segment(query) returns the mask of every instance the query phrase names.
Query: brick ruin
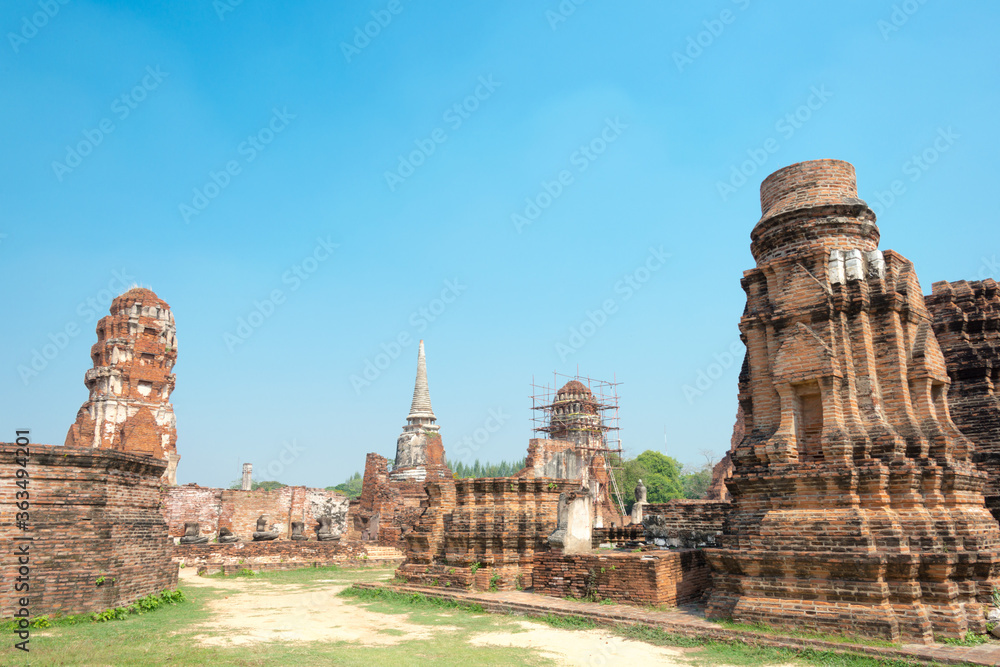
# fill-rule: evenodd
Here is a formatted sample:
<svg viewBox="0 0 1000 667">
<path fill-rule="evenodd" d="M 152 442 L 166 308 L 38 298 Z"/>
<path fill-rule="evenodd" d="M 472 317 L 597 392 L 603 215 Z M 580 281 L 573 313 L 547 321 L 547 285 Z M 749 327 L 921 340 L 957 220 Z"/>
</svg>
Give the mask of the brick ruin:
<svg viewBox="0 0 1000 667">
<path fill-rule="evenodd" d="M 547 538 L 555 531 L 560 494 L 576 490 L 580 486 L 577 480 L 505 477 L 431 481 L 427 483 L 423 514 L 411 532 L 406 533 L 407 560 L 396 573 L 414 583 L 449 586 L 474 586 L 483 590 L 492 587 L 502 590 L 531 586 L 535 554 L 548 550 Z"/>
<path fill-rule="evenodd" d="M 388 459 L 372 452 L 367 455 L 360 499 L 351 502 L 347 532 L 349 538 L 406 549 L 405 534 L 411 530 L 423 511 L 421 504 L 426 497 L 425 486 L 427 482 L 452 480 L 453 476 L 445 461 L 445 452 L 429 395 L 424 340 L 419 342 L 417 371 L 411 407 L 401 434 L 397 440 L 395 463 L 390 472 Z"/>
<path fill-rule="evenodd" d="M 638 605 L 664 605 L 672 607 L 699 600 L 710 584 L 711 574 L 703 549 L 681 549 L 679 550 L 646 552 L 641 554 L 624 553 L 564 554 L 553 551 L 542 553 L 537 557 L 533 572 L 534 592 L 555 597 L 614 601 Z"/>
<path fill-rule="evenodd" d="M 65 442 L 66 447 L 108 449 L 144 455 L 167 461 L 163 482 L 176 484 L 176 470 L 179 458 L 176 447 L 176 422 L 170 396 L 175 384 L 175 375 L 170 372 L 177 359 L 177 344 L 174 318 L 169 306 L 149 289 L 135 287 L 114 299 L 109 314 L 99 321 L 96 329 L 98 341 L 90 348 L 94 367 L 87 371 L 84 381 L 91 395 L 79 410 L 75 423 L 68 430 Z"/>
<path fill-rule="evenodd" d="M 879 233 L 872 210 L 858 197 L 853 166 L 832 159 L 795 164 L 771 174 L 761 185 L 762 216 L 750 236 L 757 267 L 744 273 L 747 304 L 740 326 L 749 357 L 740 378 L 739 401 L 745 415 L 746 435 L 732 454 L 734 473 L 727 483 L 735 504 L 726 522 L 722 548 L 706 550 L 714 572 L 708 616 L 831 632 L 931 641 L 933 636 L 957 637 L 985 630 L 984 607 L 998 573 L 1000 528 L 984 506 L 982 492 L 986 477 L 972 462 L 973 445 L 952 422 L 946 398 L 949 378 L 912 263 L 897 253 L 878 249 Z"/>
<path fill-rule="evenodd" d="M 524 468 L 515 475 L 524 478 L 569 479 L 582 481 L 590 490 L 593 498 L 594 525 L 598 528 L 626 523 L 627 519 L 616 505 L 612 494 L 607 459 L 609 455 L 605 434 L 608 429 L 600 412 L 608 406 L 595 396 L 591 389 L 578 380 L 574 379 L 565 383 L 555 394 L 552 401 L 536 408 L 543 410 L 548 419 L 538 430 L 549 437 L 530 439 Z"/>
<path fill-rule="evenodd" d="M 741 405 L 738 410 L 729 449 L 724 456 L 713 468 L 711 481 L 704 497 L 706 500 L 731 502 L 731 495 L 725 483 L 733 473 L 732 453 L 745 436 L 744 412 Z"/>
<path fill-rule="evenodd" d="M 995 518 L 1000 519 L 1000 395 L 996 392 L 1000 379 L 1000 297 L 995 280 L 934 283 L 932 294 L 924 298 L 934 318 L 934 330 L 947 362 L 949 376 L 952 382 L 948 397 L 951 416 L 958 428 L 975 443 L 974 461 L 988 476 L 985 493 L 986 504 Z"/>
<path fill-rule="evenodd" d="M 320 517 L 330 517 L 332 532 L 337 536 L 345 535 L 347 526 L 348 498 L 339 492 L 298 486 L 287 486 L 276 489 L 237 490 L 201 487 L 194 483 L 180 486 L 165 487 L 162 492 L 164 512 L 171 537 L 182 537 L 185 533 L 185 522 L 199 522 L 201 535 L 216 538 L 221 528 L 226 528 L 243 541 L 250 541 L 256 529 L 256 522 L 261 515 L 266 515 L 270 529 L 278 532 L 281 540 L 290 538 L 293 520 L 305 523 L 305 533 L 315 540 L 315 531 Z"/>
<path fill-rule="evenodd" d="M 168 463 L 157 459 L 114 450 L 30 444 L 27 468 L 29 476 L 30 518 L 27 532 L 15 528 L 15 513 L 19 511 L 12 502 L 0 505 L 0 547 L 9 555 L 0 566 L 0 573 L 9 584 L 0 598 L 0 617 L 11 618 L 22 593 L 16 595 L 13 583 L 18 575 L 17 557 L 15 538 L 30 536 L 30 607 L 33 615 L 90 613 L 129 604 L 142 597 L 177 587 L 178 566 L 170 561 L 172 545 L 160 507 L 159 484 Z M 0 492 L 13 499 L 16 492 L 18 445 L 3 442 L 0 446 Z"/>
</svg>

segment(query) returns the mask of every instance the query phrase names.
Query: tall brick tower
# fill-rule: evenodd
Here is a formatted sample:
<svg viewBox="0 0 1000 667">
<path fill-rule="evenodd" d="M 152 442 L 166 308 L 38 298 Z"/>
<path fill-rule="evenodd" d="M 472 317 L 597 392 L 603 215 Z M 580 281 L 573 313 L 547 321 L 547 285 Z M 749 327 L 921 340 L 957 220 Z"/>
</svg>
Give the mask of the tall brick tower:
<svg viewBox="0 0 1000 667">
<path fill-rule="evenodd" d="M 948 374 L 912 263 L 897 253 L 880 251 L 875 215 L 857 195 L 854 168 L 844 161 L 818 160 L 791 165 L 770 175 L 761 186 L 762 217 L 750 234 L 757 267 L 743 274 L 747 305 L 739 326 L 749 355 L 740 378 L 739 400 L 745 415 L 746 435 L 733 451 L 734 474 L 728 483 L 734 502 L 720 549 L 708 550 L 715 585 L 707 610 L 709 616 L 817 630 L 929 641 L 935 635 L 954 637 L 985 630 L 983 611 L 998 574 L 1000 529 L 984 506 L 982 491 L 986 476 L 971 463 L 972 444 L 952 423 L 947 402 Z"/>
<path fill-rule="evenodd" d="M 65 443 L 67 447 L 112 449 L 167 460 L 168 466 L 163 478 L 164 483 L 175 484 L 177 464 L 180 458 L 176 449 L 176 419 L 169 399 L 175 385 L 175 375 L 170 372 L 178 356 L 174 318 L 168 305 L 150 290 L 136 287 L 115 298 L 111 304 L 110 313 L 97 323 L 97 343 L 90 348 L 94 367 L 86 372 L 84 381 L 91 395 L 80 409 L 75 422 L 69 429 Z"/>
<path fill-rule="evenodd" d="M 1000 292 L 994 279 L 981 281 L 938 282 L 934 284 L 932 294 L 924 299 L 934 317 L 934 329 L 944 354 L 952 383 L 948 398 L 950 412 L 956 425 L 976 445 L 973 459 L 979 468 L 989 475 L 985 492 L 987 505 L 995 518 L 1000 519 Z"/>
<path fill-rule="evenodd" d="M 452 479 L 452 474 L 445 464 L 445 454 L 436 420 L 431 404 L 428 387 L 424 343 L 422 339 L 419 344 L 417 373 L 410 411 L 402 433 L 397 440 L 396 462 L 388 478 L 393 482 L 410 481 L 422 482 L 428 479 Z"/>
</svg>

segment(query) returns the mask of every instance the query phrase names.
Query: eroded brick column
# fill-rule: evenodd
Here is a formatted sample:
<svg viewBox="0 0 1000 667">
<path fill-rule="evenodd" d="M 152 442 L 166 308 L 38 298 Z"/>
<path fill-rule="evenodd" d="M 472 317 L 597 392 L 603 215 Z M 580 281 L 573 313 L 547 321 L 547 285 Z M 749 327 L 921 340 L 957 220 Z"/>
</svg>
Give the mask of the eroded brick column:
<svg viewBox="0 0 1000 667">
<path fill-rule="evenodd" d="M 762 217 L 751 234 L 756 267 L 743 274 L 748 303 L 740 324 L 749 359 L 740 379 L 740 400 L 747 433 L 732 453 L 734 473 L 728 485 L 735 502 L 719 549 L 708 550 L 715 584 L 708 608 L 709 616 L 819 630 L 921 640 L 985 630 L 983 606 L 996 579 L 1000 530 L 984 506 L 982 491 L 986 476 L 972 464 L 972 444 L 951 421 L 947 406 L 948 373 L 912 263 L 896 252 L 880 250 L 875 214 L 857 195 L 854 168 L 842 161 L 820 160 L 794 164 L 769 176 L 761 186 Z"/>
<path fill-rule="evenodd" d="M 173 315 L 168 305 L 148 289 L 136 287 L 113 299 L 109 314 L 97 323 L 97 343 L 90 348 L 94 367 L 86 372 L 85 383 L 90 393 L 69 430 L 65 442 L 66 447 L 110 449 L 167 460 L 163 482 L 176 485 L 176 470 L 179 459 L 176 446 L 176 422 L 170 398 L 176 379 L 171 370 L 177 359 L 176 329 Z"/>
</svg>

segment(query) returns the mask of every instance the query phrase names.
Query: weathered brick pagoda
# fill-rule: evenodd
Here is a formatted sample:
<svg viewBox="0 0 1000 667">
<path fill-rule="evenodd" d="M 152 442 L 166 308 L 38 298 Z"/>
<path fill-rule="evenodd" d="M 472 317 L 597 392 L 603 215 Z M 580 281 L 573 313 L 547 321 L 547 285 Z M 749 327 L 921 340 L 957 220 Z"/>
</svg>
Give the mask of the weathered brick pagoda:
<svg viewBox="0 0 1000 667">
<path fill-rule="evenodd" d="M 1000 564 L 1000 529 L 984 505 L 982 491 L 986 476 L 971 463 L 973 445 L 952 422 L 946 399 L 950 379 L 912 263 L 893 251 L 880 252 L 875 215 L 857 193 L 854 168 L 844 161 L 818 160 L 791 165 L 770 175 L 761 186 L 762 217 L 750 235 L 756 267 L 743 274 L 747 305 L 739 326 L 750 357 L 740 377 L 739 400 L 745 416 L 746 435 L 732 453 L 734 473 L 728 484 L 734 503 L 720 548 L 708 550 L 715 586 L 707 608 L 708 616 L 831 632 L 930 641 L 933 635 L 955 637 L 985 630 L 984 610 Z"/>
<path fill-rule="evenodd" d="M 108 449 L 149 456 L 168 462 L 162 479 L 169 484 L 176 484 L 176 470 L 179 459 L 176 446 L 176 419 L 169 399 L 175 384 L 175 376 L 170 372 L 177 358 L 176 328 L 173 315 L 168 305 L 148 289 L 136 287 L 113 299 L 109 314 L 97 323 L 97 342 L 90 349 L 94 367 L 86 372 L 85 383 L 90 393 L 69 430 L 65 442 L 66 447 Z"/>
<path fill-rule="evenodd" d="M 932 295 L 926 297 L 926 302 L 934 317 L 934 329 L 946 359 L 952 384 L 948 396 L 950 411 L 955 424 L 975 443 L 974 462 L 989 475 L 985 491 L 987 508 L 1000 520 L 1000 395 L 997 388 L 1000 383 L 1000 295 L 996 281 L 989 279 L 975 282 L 934 283 Z"/>
</svg>

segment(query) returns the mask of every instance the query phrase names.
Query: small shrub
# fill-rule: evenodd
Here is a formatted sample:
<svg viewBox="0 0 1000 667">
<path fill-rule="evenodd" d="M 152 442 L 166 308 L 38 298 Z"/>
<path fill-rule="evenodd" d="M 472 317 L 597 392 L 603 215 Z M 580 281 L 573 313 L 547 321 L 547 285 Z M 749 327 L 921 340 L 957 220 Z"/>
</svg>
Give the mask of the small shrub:
<svg viewBox="0 0 1000 667">
<path fill-rule="evenodd" d="M 495 569 L 489 581 L 489 591 L 495 591 L 499 590 L 499 585 L 501 582 L 501 574 L 497 571 Z"/>
<path fill-rule="evenodd" d="M 236 572 L 235 576 L 240 577 L 252 577 L 257 575 L 252 569 L 246 568 L 241 568 Z"/>
<path fill-rule="evenodd" d="M 105 583 L 106 579 L 105 575 L 101 575 L 96 578 L 95 583 L 96 586 L 101 586 Z"/>
<path fill-rule="evenodd" d="M 472 575 L 474 576 L 478 570 L 482 567 L 480 562 L 475 562 L 470 565 L 470 570 Z"/>
<path fill-rule="evenodd" d="M 49 619 L 48 615 L 42 615 L 34 618 L 31 622 L 31 626 L 35 628 L 46 628 L 51 627 L 52 624 Z"/>
</svg>

